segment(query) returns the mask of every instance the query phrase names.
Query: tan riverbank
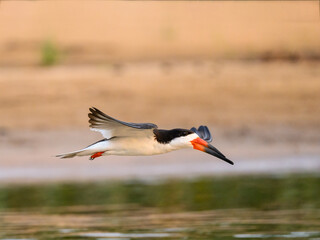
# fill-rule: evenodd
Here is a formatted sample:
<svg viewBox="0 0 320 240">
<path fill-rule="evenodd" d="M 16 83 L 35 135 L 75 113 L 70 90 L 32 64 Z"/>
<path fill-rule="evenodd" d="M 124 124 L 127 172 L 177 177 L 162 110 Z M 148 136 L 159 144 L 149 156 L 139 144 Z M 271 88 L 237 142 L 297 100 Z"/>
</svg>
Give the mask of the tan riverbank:
<svg viewBox="0 0 320 240">
<path fill-rule="evenodd" d="M 1 1 L 0 29 L 0 181 L 45 181 L 114 178 L 172 176 L 188 176 L 208 174 L 229 174 L 266 172 L 271 173 L 294 171 L 319 171 L 320 113 L 319 109 L 320 95 L 320 37 L 318 3 L 314 1 L 268 2 L 136 2 L 72 1 Z M 156 157 L 130 158 L 109 157 L 90 162 L 82 158 L 63 161 L 50 156 L 85 146 L 101 137 L 88 130 L 87 109 L 92 106 L 99 108 L 108 114 L 125 121 L 136 122 L 154 122 L 161 128 L 170 128 L 209 125 L 214 137 L 214 144 L 238 164 L 232 167 L 199 152 L 179 152 Z"/>
<path fill-rule="evenodd" d="M 277 61 L 268 63 L 256 61 L 209 61 L 197 62 L 187 61 L 183 62 L 179 61 L 166 66 L 158 62 L 134 62 L 123 64 L 121 68 L 109 66 L 86 66 L 70 67 L 60 66 L 49 68 L 0 68 L 0 84 L 1 88 L 0 101 L 1 114 L 0 127 L 4 129 L 51 129 L 87 127 L 87 113 L 89 107 L 94 106 L 99 108 L 110 115 L 126 121 L 137 122 L 153 122 L 162 127 L 189 127 L 202 124 L 225 127 L 240 127 L 249 128 L 256 125 L 261 126 L 286 126 L 302 129 L 314 129 L 319 132 L 320 113 L 319 109 L 320 95 L 320 62 L 300 62 L 294 63 Z"/>
</svg>

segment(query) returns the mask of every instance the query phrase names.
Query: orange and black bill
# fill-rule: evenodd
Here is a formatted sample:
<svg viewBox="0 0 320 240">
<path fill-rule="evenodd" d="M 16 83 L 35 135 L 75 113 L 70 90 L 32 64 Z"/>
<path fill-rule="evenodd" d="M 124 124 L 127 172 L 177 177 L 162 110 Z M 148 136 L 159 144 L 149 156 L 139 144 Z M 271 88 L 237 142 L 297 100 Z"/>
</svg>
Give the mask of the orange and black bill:
<svg viewBox="0 0 320 240">
<path fill-rule="evenodd" d="M 234 164 L 231 160 L 227 159 L 219 150 L 210 144 L 208 143 L 204 140 L 200 138 L 197 138 L 191 141 L 193 148 L 207 153 L 216 157 L 232 165 Z"/>
</svg>

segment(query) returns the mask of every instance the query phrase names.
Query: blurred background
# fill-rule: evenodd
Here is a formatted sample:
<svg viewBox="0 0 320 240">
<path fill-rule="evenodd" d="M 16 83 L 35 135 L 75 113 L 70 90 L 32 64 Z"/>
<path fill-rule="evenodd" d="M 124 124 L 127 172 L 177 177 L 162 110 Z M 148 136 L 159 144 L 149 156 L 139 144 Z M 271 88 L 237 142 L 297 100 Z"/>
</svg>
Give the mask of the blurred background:
<svg viewBox="0 0 320 240">
<path fill-rule="evenodd" d="M 0 231 L 1 239 L 97 239 L 101 238 L 132 239 L 146 238 L 175 239 L 254 238 L 268 237 L 318 239 L 320 226 L 319 215 L 320 125 L 320 48 L 319 5 L 317 1 L 164 2 L 72 1 L 0 1 L 0 207 L 4 230 Z M 179 151 L 160 156 L 138 157 L 124 157 L 110 156 L 89 161 L 85 157 L 59 160 L 55 155 L 84 147 L 102 138 L 99 134 L 89 130 L 87 113 L 90 106 L 97 107 L 109 115 L 128 122 L 154 122 L 161 128 L 190 128 L 194 126 L 208 125 L 213 135 L 213 144 L 235 163 L 233 167 L 208 155 L 191 150 Z"/>
</svg>

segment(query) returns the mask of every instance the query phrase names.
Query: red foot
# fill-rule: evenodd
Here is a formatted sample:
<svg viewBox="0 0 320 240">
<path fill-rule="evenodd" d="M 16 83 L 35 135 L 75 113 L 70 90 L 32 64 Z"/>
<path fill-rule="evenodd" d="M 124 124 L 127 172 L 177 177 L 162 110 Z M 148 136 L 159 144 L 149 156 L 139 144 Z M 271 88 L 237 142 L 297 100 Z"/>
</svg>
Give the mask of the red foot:
<svg viewBox="0 0 320 240">
<path fill-rule="evenodd" d="M 101 155 L 105 152 L 98 152 L 94 154 L 90 157 L 90 160 L 93 160 L 98 157 L 103 156 Z"/>
</svg>

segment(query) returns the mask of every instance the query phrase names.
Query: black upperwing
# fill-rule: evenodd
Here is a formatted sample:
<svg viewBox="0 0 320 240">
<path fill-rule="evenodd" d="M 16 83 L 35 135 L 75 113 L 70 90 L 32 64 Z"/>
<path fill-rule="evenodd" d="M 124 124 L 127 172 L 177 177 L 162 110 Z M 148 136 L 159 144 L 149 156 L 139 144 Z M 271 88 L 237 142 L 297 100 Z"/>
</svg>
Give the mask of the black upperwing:
<svg viewBox="0 0 320 240">
<path fill-rule="evenodd" d="M 150 123 L 133 123 L 121 121 L 111 117 L 107 115 L 98 109 L 93 107 L 89 109 L 90 113 L 88 114 L 89 118 L 90 127 L 93 128 L 102 128 L 106 126 L 111 125 L 111 126 L 120 124 L 129 127 L 139 129 L 150 129 L 157 128 L 157 125 Z"/>
<path fill-rule="evenodd" d="M 212 136 L 207 126 L 202 126 L 202 125 L 197 129 L 194 127 L 193 126 L 190 130 L 194 132 L 201 138 L 209 143 L 212 142 Z"/>
<path fill-rule="evenodd" d="M 100 132 L 105 138 L 109 139 L 113 137 L 148 137 L 153 135 L 152 130 L 157 128 L 157 125 L 150 123 L 131 123 L 118 120 L 107 115 L 96 108 L 93 107 L 89 109 L 90 113 L 88 114 L 89 118 L 90 128 L 91 130 Z"/>
</svg>

